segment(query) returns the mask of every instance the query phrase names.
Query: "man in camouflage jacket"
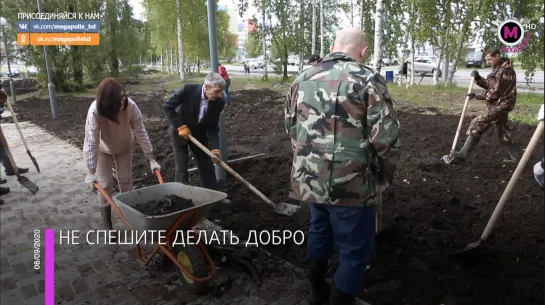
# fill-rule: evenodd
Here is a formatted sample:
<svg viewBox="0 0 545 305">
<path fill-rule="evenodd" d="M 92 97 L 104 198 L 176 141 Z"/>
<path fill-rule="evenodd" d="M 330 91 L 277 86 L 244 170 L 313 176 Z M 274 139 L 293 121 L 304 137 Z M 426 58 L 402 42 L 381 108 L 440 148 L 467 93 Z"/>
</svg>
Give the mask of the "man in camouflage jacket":
<svg viewBox="0 0 545 305">
<path fill-rule="evenodd" d="M 377 195 L 390 184 L 399 158 L 399 125 L 393 107 L 393 102 L 383 78 L 370 68 L 363 65 L 367 48 L 364 34 L 357 29 L 349 28 L 339 32 L 329 55 L 325 56 L 322 62 L 302 72 L 292 84 L 285 111 L 285 128 L 291 139 L 294 156 L 292 165 L 290 197 L 309 204 L 311 213 L 310 227 L 307 242 L 310 271 L 309 279 L 312 289 L 310 303 L 314 305 L 322 304 L 328 300 L 330 305 L 349 305 L 363 292 L 366 267 L 373 254 Z M 334 284 L 331 290 L 325 282 L 328 260 L 333 255 L 334 243 L 340 248 L 339 267 L 334 276 Z"/>
<path fill-rule="evenodd" d="M 463 147 L 460 152 L 456 152 L 453 163 L 463 163 L 479 142 L 480 138 L 490 127 L 495 126 L 497 135 L 503 145 L 507 146 L 510 159 L 505 161 L 518 162 L 522 155 L 522 151 L 519 145 L 513 140 L 508 123 L 508 114 L 515 108 L 517 91 L 516 86 L 516 73 L 510 60 L 502 57 L 499 48 L 488 49 L 485 55 L 486 62 L 493 66 L 493 70 L 488 74 L 486 79 L 482 78 L 476 69 L 470 74 L 475 80 L 476 84 L 486 90 L 479 93 L 470 93 L 468 96 L 472 99 L 487 101 L 487 113 L 476 118 L 471 122 L 467 132 L 468 137 Z"/>
</svg>

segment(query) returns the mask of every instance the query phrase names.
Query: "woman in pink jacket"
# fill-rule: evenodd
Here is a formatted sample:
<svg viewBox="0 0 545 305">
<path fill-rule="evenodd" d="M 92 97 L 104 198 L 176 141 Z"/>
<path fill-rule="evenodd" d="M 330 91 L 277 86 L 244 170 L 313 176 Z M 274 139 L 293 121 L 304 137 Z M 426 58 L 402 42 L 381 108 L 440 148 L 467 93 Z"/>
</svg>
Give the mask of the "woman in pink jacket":
<svg viewBox="0 0 545 305">
<path fill-rule="evenodd" d="M 90 106 L 86 120 L 85 137 L 83 148 L 83 154 L 89 172 L 85 180 L 92 190 L 95 181 L 111 195 L 113 190 L 113 178 L 112 165 L 116 167 L 118 181 L 120 192 L 126 192 L 132 190 L 133 186 L 132 165 L 132 148 L 135 136 L 145 156 L 149 160 L 152 173 L 156 169 L 160 171 L 160 166 L 155 160 L 152 146 L 143 122 L 142 115 L 135 102 L 128 98 L 122 85 L 116 80 L 112 78 L 105 78 L 99 86 L 96 99 Z M 104 229 L 112 230 L 111 207 L 99 192 L 98 201 Z"/>
</svg>

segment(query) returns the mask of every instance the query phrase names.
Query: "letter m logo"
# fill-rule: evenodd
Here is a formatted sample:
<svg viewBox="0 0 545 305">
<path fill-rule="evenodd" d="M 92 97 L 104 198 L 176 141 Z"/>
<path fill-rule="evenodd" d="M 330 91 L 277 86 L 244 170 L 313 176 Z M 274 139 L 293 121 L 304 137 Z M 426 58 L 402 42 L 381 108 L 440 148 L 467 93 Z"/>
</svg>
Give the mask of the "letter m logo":
<svg viewBox="0 0 545 305">
<path fill-rule="evenodd" d="M 509 26 L 504 26 L 503 29 L 503 39 L 512 38 L 518 39 L 519 37 L 518 27 L 517 26 L 513 26 L 512 28 L 507 27 Z"/>
</svg>

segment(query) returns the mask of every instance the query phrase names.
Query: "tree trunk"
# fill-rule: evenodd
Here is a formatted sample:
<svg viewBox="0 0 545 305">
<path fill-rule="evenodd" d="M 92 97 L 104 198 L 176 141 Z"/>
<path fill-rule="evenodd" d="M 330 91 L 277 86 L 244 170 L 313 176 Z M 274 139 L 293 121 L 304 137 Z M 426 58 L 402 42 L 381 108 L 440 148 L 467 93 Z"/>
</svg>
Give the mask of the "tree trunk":
<svg viewBox="0 0 545 305">
<path fill-rule="evenodd" d="M 444 38 L 440 38 L 440 43 L 438 59 L 435 66 L 433 76 L 433 85 L 437 85 L 438 84 L 439 76 L 439 71 L 441 68 L 441 62 L 443 57 L 445 53 L 446 41 L 447 40 L 443 37 Z"/>
<path fill-rule="evenodd" d="M 266 23 L 265 7 L 265 2 L 266 1 L 262 0 L 262 6 L 261 10 L 263 23 L 262 35 L 263 35 L 262 41 L 263 45 L 263 67 L 264 71 L 263 76 L 263 80 L 268 80 L 267 65 L 268 65 L 267 56 L 267 44 L 266 40 L 267 36 Z"/>
<path fill-rule="evenodd" d="M 407 88 L 410 86 L 414 86 L 415 82 L 414 64 L 415 54 L 414 37 L 411 33 L 410 41 L 411 43 L 410 62 L 410 82 L 407 82 Z"/>
<path fill-rule="evenodd" d="M 353 0 L 350 0 L 351 14 L 351 26 L 353 29 L 354 25 L 354 7 Z"/>
<path fill-rule="evenodd" d="M 382 58 L 382 47 L 383 37 L 382 18 L 384 6 L 384 0 L 377 0 L 376 3 L 375 25 L 374 46 L 374 63 L 373 61 L 374 69 L 378 72 L 380 72 L 380 68 L 381 64 L 380 62 Z"/>
<path fill-rule="evenodd" d="M 365 11 L 364 13 L 365 7 L 365 0 L 361 0 L 361 7 L 360 5 L 361 13 L 361 18 L 360 29 L 363 33 L 365 30 L 364 28 L 365 24 Z"/>
<path fill-rule="evenodd" d="M 177 16 L 177 33 L 178 49 L 178 53 L 180 60 L 179 65 L 180 67 L 179 72 L 180 78 L 182 82 L 185 81 L 184 60 L 183 54 L 182 35 L 182 28 L 181 15 L 182 15 L 180 11 L 181 10 L 180 5 L 180 0 L 176 0 Z"/>
<path fill-rule="evenodd" d="M 324 19 L 323 4 L 323 0 L 320 0 L 320 57 L 324 58 Z"/>
<path fill-rule="evenodd" d="M 312 8 L 312 45 L 311 50 L 312 54 L 315 54 L 316 52 L 316 2 L 315 0 L 311 0 Z"/>
<path fill-rule="evenodd" d="M 299 43 L 299 59 L 298 72 L 301 73 L 303 69 L 303 65 L 304 61 L 303 56 L 303 45 L 302 45 L 305 40 L 304 29 L 304 17 L 303 19 L 304 13 L 304 3 L 302 0 L 300 3 L 300 22 L 299 27 L 300 35 L 298 45 Z"/>
<path fill-rule="evenodd" d="M 451 83 L 453 82 L 454 75 L 457 69 L 458 62 L 460 58 L 462 51 L 464 48 L 464 41 L 469 27 L 469 23 L 473 18 L 473 8 L 474 7 L 470 6 L 461 28 L 456 42 L 457 48 L 453 61 L 452 70 L 449 71 L 448 82 Z"/>
</svg>

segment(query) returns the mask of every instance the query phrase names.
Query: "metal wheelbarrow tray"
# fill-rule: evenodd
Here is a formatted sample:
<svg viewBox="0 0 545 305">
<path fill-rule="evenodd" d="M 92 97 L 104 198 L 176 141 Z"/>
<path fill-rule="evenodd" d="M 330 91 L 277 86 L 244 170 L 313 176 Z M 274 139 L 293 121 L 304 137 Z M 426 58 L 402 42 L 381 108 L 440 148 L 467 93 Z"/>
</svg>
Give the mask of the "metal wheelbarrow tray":
<svg viewBox="0 0 545 305">
<path fill-rule="evenodd" d="M 99 190 L 123 221 L 136 235 L 133 241 L 140 239 L 136 245 L 137 255 L 140 262 L 146 267 L 160 249 L 175 264 L 179 273 L 184 281 L 194 293 L 203 293 L 206 289 L 206 283 L 216 275 L 215 265 L 207 252 L 204 244 L 200 242 L 196 244 L 173 245 L 178 231 L 183 231 L 184 242 L 188 234 L 193 236 L 193 241 L 197 241 L 192 231 L 187 233 L 186 230 L 191 230 L 204 215 L 212 208 L 213 204 L 218 203 L 228 197 L 225 193 L 199 187 L 190 186 L 175 182 L 164 183 L 160 173 L 156 171 L 160 184 L 122 193 L 112 199 L 97 182 L 94 186 Z M 163 215 L 152 216 L 146 215 L 135 209 L 136 205 L 146 203 L 152 200 L 160 200 L 169 195 L 175 195 L 192 200 L 194 206 L 189 208 Z M 155 248 L 151 255 L 146 259 L 142 257 L 140 241 L 155 244 Z M 153 231 L 153 239 L 147 237 Z M 160 240 L 158 233 L 162 231 Z M 141 238 L 145 232 L 145 239 Z"/>
</svg>

